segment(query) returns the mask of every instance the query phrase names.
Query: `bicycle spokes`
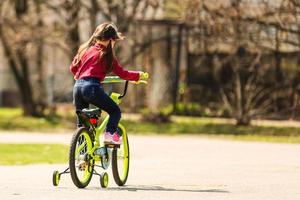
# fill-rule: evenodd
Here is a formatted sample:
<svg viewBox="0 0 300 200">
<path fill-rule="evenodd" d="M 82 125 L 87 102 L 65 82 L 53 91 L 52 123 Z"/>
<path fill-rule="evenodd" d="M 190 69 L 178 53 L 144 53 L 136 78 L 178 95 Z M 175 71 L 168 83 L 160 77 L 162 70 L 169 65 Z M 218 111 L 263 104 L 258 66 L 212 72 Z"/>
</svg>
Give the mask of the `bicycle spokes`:
<svg viewBox="0 0 300 200">
<path fill-rule="evenodd" d="M 91 167 L 90 159 L 88 157 L 88 149 L 91 149 L 91 141 L 88 141 L 87 135 L 83 134 L 79 136 L 76 146 L 75 161 L 75 166 L 76 172 L 78 177 L 81 182 L 86 182 L 89 177 L 92 170 Z M 90 143 L 89 145 L 87 144 Z M 89 146 L 90 148 L 87 147 Z"/>
<path fill-rule="evenodd" d="M 123 139 L 122 143 L 119 148 L 115 148 L 113 151 L 112 158 L 112 167 L 114 179 L 116 183 L 120 186 L 124 185 L 126 183 L 128 175 L 129 169 L 129 146 L 127 134 L 120 127 L 119 131 L 121 132 L 122 130 L 122 139 Z"/>
</svg>

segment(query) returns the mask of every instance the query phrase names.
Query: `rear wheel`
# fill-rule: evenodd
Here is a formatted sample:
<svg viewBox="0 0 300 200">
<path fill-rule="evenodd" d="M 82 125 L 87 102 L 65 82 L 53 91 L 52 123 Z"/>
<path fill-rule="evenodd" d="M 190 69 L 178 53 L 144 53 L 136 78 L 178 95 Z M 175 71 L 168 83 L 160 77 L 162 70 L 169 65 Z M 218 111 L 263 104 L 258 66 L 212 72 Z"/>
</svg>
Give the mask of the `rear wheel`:
<svg viewBox="0 0 300 200">
<path fill-rule="evenodd" d="M 92 178 L 94 165 L 94 161 L 88 153 L 93 148 L 93 144 L 92 135 L 87 128 L 82 127 L 78 129 L 76 133 L 73 136 L 71 143 L 70 151 L 69 156 L 69 165 L 71 177 L 74 184 L 79 188 L 83 188 L 87 186 Z"/>
<path fill-rule="evenodd" d="M 119 125 L 118 129 L 118 133 L 122 136 L 122 143 L 119 148 L 114 148 L 112 152 L 112 171 L 114 179 L 117 185 L 122 186 L 126 183 L 128 177 L 129 169 L 129 144 L 127 135 L 125 130 L 123 126 Z"/>
</svg>

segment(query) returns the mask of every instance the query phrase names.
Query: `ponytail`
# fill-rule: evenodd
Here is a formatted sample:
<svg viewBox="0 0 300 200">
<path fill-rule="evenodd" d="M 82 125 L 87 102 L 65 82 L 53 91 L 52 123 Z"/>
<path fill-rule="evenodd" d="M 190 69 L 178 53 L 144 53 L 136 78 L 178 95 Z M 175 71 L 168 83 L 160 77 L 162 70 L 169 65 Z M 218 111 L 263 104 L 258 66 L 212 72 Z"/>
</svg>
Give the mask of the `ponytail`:
<svg viewBox="0 0 300 200">
<path fill-rule="evenodd" d="M 106 48 L 106 50 L 103 55 L 105 59 L 107 64 L 106 73 L 110 73 L 113 69 L 114 51 L 113 53 L 113 50 L 111 40 L 110 40 Z"/>
</svg>

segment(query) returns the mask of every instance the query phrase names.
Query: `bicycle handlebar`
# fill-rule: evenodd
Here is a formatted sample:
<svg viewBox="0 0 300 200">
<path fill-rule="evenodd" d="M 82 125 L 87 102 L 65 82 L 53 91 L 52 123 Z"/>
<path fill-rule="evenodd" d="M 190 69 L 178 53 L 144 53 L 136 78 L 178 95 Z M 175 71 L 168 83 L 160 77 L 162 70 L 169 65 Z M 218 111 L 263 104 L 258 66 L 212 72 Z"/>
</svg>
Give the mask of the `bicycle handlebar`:
<svg viewBox="0 0 300 200">
<path fill-rule="evenodd" d="M 106 77 L 105 77 L 103 81 L 100 83 L 105 83 L 103 84 L 108 83 L 121 83 L 126 81 L 117 76 L 108 76 Z"/>
<path fill-rule="evenodd" d="M 130 81 L 126 81 L 123 94 L 118 97 L 118 99 L 119 99 L 123 98 L 126 94 L 127 93 L 128 83 Z"/>
<path fill-rule="evenodd" d="M 135 84 L 140 84 L 142 83 L 147 84 L 147 81 L 143 80 L 135 81 L 130 81 L 124 80 L 117 76 L 108 76 L 101 82 L 105 84 L 108 83 L 124 83 L 125 81 L 125 85 L 123 94 L 119 96 L 119 99 L 123 98 L 126 95 L 128 86 L 128 82 Z"/>
</svg>

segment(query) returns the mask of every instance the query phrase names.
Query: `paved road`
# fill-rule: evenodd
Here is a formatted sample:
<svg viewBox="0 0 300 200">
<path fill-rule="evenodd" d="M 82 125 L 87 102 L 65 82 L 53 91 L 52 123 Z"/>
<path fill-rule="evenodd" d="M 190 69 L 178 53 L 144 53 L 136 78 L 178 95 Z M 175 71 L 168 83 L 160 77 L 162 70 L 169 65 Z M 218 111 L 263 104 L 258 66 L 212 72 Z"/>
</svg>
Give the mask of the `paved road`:
<svg viewBox="0 0 300 200">
<path fill-rule="evenodd" d="M 219 199 L 238 200 L 295 200 L 300 199 L 300 145 L 247 142 L 225 141 L 193 136 L 130 136 L 132 161 L 127 187 L 117 187 L 111 175 L 108 189 L 102 189 L 99 184 L 98 177 L 94 176 L 90 185 L 85 189 L 76 189 L 72 183 L 69 175 L 63 176 L 58 187 L 52 187 L 52 171 L 56 169 L 63 170 L 66 165 L 40 165 L 18 166 L 0 166 L 0 200 L 19 199 L 94 199 L 117 199 L 121 200 L 138 199 L 173 199 L 197 199 L 214 200 Z M 58 141 L 69 144 L 70 135 L 56 134 L 34 134 L 27 135 L 14 133 L 19 139 L 15 138 L 6 134 L 0 133 L 0 142 L 7 141 L 17 142 L 54 143 Z"/>
</svg>

